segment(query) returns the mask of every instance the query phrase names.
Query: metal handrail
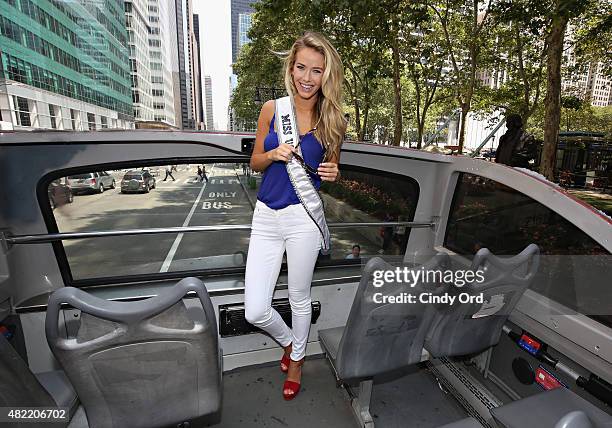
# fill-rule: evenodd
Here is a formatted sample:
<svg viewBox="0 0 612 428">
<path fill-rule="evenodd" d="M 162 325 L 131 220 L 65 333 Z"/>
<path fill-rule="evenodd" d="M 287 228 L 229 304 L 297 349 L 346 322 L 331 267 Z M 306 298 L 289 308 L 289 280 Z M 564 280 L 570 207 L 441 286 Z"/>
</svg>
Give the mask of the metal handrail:
<svg viewBox="0 0 612 428">
<path fill-rule="evenodd" d="M 59 241 L 103 237 L 138 235 L 169 233 L 184 233 L 210 231 L 245 230 L 251 230 L 251 225 L 245 224 L 240 225 L 191 226 L 181 227 L 156 228 L 140 229 L 85 232 L 58 233 L 48 234 L 20 235 L 11 235 L 5 232 L 0 234 L 0 238 L 8 247 L 17 244 L 35 244 L 55 242 Z M 436 225 L 431 222 L 422 223 L 420 222 L 361 222 L 357 223 L 330 223 L 328 228 L 357 228 L 379 226 L 405 226 L 411 228 L 430 228 Z"/>
</svg>

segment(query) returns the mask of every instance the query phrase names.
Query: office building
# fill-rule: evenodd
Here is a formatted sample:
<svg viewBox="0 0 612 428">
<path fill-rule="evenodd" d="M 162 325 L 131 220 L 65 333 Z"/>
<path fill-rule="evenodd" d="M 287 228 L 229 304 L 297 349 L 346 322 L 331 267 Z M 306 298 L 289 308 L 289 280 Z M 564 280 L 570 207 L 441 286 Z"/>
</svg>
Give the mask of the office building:
<svg viewBox="0 0 612 428">
<path fill-rule="evenodd" d="M 232 62 L 235 62 L 238 56 L 241 47 L 249 42 L 248 35 L 248 30 L 250 29 L 252 21 L 252 15 L 254 11 L 252 4 L 256 3 L 256 0 L 231 0 L 231 18 L 232 40 Z"/>
<path fill-rule="evenodd" d="M 192 55 L 193 61 L 193 73 L 194 89 L 193 93 L 196 101 L 194 104 L 194 116 L 199 124 L 197 129 L 205 129 L 203 95 L 201 76 L 202 77 L 201 55 L 200 51 L 201 47 L 199 28 L 199 18 L 198 14 L 193 14 L 193 31 L 194 41 L 193 46 L 194 50 Z"/>
<path fill-rule="evenodd" d="M 562 90 L 564 95 L 575 95 L 585 100 L 590 100 L 591 105 L 598 107 L 604 107 L 612 105 L 612 80 L 607 77 L 602 63 L 596 63 L 580 64 L 575 52 L 575 26 L 569 25 L 565 35 L 563 52 L 564 56 L 562 65 L 565 70 L 562 80 Z"/>
<path fill-rule="evenodd" d="M 178 59 L 178 64 L 177 69 L 173 71 L 173 81 L 178 89 L 179 103 L 176 103 L 177 113 L 180 111 L 181 129 L 201 129 L 200 112 L 202 106 L 201 102 L 198 102 L 198 96 L 200 89 L 200 85 L 199 81 L 200 77 L 197 55 L 199 49 L 194 30 L 194 20 L 191 0 L 175 0 L 174 4 L 175 8 L 176 37 L 177 43 L 176 55 Z"/>
<path fill-rule="evenodd" d="M 0 2 L 0 104 L 2 129 L 26 130 L 31 129 L 90 130 L 108 128 L 134 128 L 134 118 L 130 89 L 130 68 L 127 31 L 123 13 L 124 5 L 122 1 L 110 0 L 103 4 L 83 0 L 69 2 L 32 0 Z"/>
<path fill-rule="evenodd" d="M 128 40 L 130 55 L 129 61 L 130 65 L 132 89 L 132 97 L 135 120 L 140 121 L 149 122 L 154 120 L 151 76 L 149 42 L 149 31 L 150 25 L 147 0 L 132 0 L 130 1 L 125 1 L 125 18 L 128 34 Z"/>
<path fill-rule="evenodd" d="M 206 127 L 207 130 L 214 130 L 213 110 L 212 91 L 212 78 L 208 75 L 204 77 L 205 97 Z"/>
<path fill-rule="evenodd" d="M 149 43 L 149 66 L 151 74 L 151 94 L 153 110 L 153 121 L 173 127 L 176 125 L 173 83 L 172 76 L 173 36 L 170 30 L 172 3 L 168 0 L 148 0 L 148 16 L 150 24 Z"/>
</svg>

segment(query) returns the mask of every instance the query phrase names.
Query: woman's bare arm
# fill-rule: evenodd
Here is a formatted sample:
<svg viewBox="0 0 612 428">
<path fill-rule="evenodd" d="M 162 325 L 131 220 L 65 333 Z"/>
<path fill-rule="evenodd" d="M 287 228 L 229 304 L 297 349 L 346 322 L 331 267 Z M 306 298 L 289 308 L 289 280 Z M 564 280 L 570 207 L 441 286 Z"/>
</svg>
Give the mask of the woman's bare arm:
<svg viewBox="0 0 612 428">
<path fill-rule="evenodd" d="M 250 162 L 251 169 L 258 172 L 262 172 L 274 161 L 282 161 L 286 162 L 290 159 L 291 155 L 295 149 L 292 145 L 282 144 L 278 147 L 267 152 L 264 151 L 264 140 L 268 134 L 271 120 L 274 113 L 274 101 L 269 99 L 262 107 L 258 121 L 255 144 L 253 150 Z"/>
</svg>

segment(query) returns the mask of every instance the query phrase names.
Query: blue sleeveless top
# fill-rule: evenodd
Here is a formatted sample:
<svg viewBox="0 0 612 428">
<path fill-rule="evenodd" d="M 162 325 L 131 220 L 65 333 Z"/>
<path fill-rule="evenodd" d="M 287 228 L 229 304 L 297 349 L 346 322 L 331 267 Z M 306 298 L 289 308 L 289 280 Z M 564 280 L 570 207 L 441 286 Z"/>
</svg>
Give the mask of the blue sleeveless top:
<svg viewBox="0 0 612 428">
<path fill-rule="evenodd" d="M 265 203 L 269 208 L 276 209 L 281 209 L 290 205 L 299 204 L 300 201 L 292 185 L 287 171 L 285 162 L 281 161 L 273 161 L 264 171 L 262 180 L 257 199 Z M 324 150 L 320 143 L 312 133 L 307 133 L 302 139 L 300 146 L 302 156 L 306 163 L 316 171 L 323 158 Z M 270 125 L 270 130 L 264 141 L 264 150 L 265 152 L 275 149 L 279 146 L 277 135 L 274 126 L 275 117 L 273 115 Z M 319 176 L 314 174 L 309 173 L 311 179 L 316 189 L 320 189 L 321 181 Z"/>
</svg>

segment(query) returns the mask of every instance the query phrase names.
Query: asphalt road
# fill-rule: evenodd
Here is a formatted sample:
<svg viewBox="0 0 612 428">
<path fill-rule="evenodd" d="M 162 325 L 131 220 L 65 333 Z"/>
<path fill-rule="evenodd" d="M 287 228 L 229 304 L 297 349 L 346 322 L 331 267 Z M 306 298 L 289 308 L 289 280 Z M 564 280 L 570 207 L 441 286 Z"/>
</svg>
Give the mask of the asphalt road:
<svg viewBox="0 0 612 428">
<path fill-rule="evenodd" d="M 107 190 L 101 194 L 76 195 L 73 203 L 57 207 L 54 212 L 59 232 L 122 230 L 129 229 L 188 226 L 244 224 L 250 225 L 252 217 L 252 207 L 246 192 L 250 192 L 251 200 L 255 200 L 255 191 L 244 188 L 239 179 L 243 169 L 232 164 L 215 164 L 207 167 L 208 182 L 199 182 L 196 171 L 197 165 L 182 165 L 173 175 L 177 181 L 162 181 L 165 168 L 160 168 L 160 176 L 156 176 L 156 187 L 148 193 L 120 193 L 120 184 L 124 171 L 108 172 L 116 178 L 117 188 Z M 244 265 L 248 247 L 250 231 L 221 231 L 188 233 L 144 235 L 98 238 L 64 241 L 64 246 L 74 279 L 128 275 Z M 377 252 L 378 246 L 359 241 L 359 235 L 345 228 L 333 231 L 333 258 L 342 258 L 349 253 L 353 242 L 360 242 L 364 254 Z M 328 222 L 343 221 L 328 216 Z"/>
</svg>

